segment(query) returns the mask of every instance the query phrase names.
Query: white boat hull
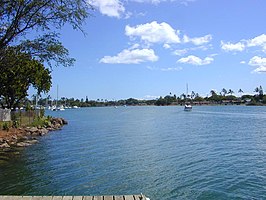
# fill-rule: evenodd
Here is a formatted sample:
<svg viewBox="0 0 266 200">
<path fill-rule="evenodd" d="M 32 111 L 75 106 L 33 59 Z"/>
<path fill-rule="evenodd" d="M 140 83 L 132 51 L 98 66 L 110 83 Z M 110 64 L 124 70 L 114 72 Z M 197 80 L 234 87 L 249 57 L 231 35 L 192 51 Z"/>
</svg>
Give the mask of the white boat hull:
<svg viewBox="0 0 266 200">
<path fill-rule="evenodd" d="M 190 105 L 185 105 L 184 110 L 185 111 L 191 111 L 192 110 L 192 106 Z"/>
</svg>

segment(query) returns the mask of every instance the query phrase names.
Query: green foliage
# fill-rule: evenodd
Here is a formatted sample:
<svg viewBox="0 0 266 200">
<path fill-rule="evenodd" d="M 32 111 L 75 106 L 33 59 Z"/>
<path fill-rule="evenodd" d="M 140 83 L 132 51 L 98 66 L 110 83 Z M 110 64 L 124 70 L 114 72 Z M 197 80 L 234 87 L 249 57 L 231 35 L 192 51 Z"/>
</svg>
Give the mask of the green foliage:
<svg viewBox="0 0 266 200">
<path fill-rule="evenodd" d="M 15 121 L 12 121 L 12 127 L 14 128 L 18 128 L 19 126 L 19 122 L 17 120 L 13 120 Z"/>
<path fill-rule="evenodd" d="M 163 97 L 165 98 L 161 97 L 155 101 L 155 105 L 159 106 L 163 106 L 170 105 L 174 103 L 177 103 L 177 100 L 175 94 L 174 96 L 168 95 L 167 96 Z"/>
<path fill-rule="evenodd" d="M 75 60 L 74 58 L 69 58 L 69 52 L 63 45 L 59 40 L 58 34 L 52 33 L 49 34 L 46 34 L 36 39 L 23 41 L 19 46 L 22 52 L 25 52 L 29 54 L 33 57 L 37 59 L 41 62 L 46 62 L 52 69 L 52 64 L 54 64 L 50 61 L 54 61 L 55 66 L 61 65 L 66 66 L 72 66 Z"/>
<path fill-rule="evenodd" d="M 219 94 L 218 96 L 214 91 L 211 96 L 211 97 L 208 98 L 209 101 L 218 102 L 219 102 L 223 99 L 222 98 Z"/>
<path fill-rule="evenodd" d="M 199 96 L 196 97 L 192 100 L 200 102 L 204 101 L 204 98 Z"/>
<path fill-rule="evenodd" d="M 49 32 L 52 27 L 59 29 L 66 23 L 70 24 L 74 29 L 78 29 L 82 31 L 82 25 L 87 17 L 89 16 L 88 10 L 93 8 L 88 4 L 86 0 L 64 0 L 60 1 L 54 0 L 30 0 L 26 1 L 22 0 L 11 0 L 5 1 L 5 0 L 0 2 L 0 44 L 0 50 L 7 46 L 17 38 L 23 36 L 31 30 L 36 30 L 45 32 Z"/>
<path fill-rule="evenodd" d="M 32 110 L 31 106 L 29 102 L 27 102 L 25 108 L 26 111 L 28 111 Z"/>
<path fill-rule="evenodd" d="M 126 105 L 138 105 L 138 103 L 139 103 L 137 99 L 131 98 L 130 98 L 125 101 Z"/>
<path fill-rule="evenodd" d="M 32 123 L 31 122 L 31 126 L 36 127 L 46 127 L 51 125 L 51 117 L 47 116 L 49 117 L 36 117 Z"/>
<path fill-rule="evenodd" d="M 3 125 L 2 130 L 9 131 L 9 125 L 6 121 Z"/>
<path fill-rule="evenodd" d="M 19 48 L 12 47 L 8 47 L 5 51 L 5 56 L 0 63 L 0 96 L 3 100 L 2 107 L 7 106 L 7 108 L 14 109 L 20 102 L 23 99 L 27 96 L 27 92 L 30 85 L 37 89 L 39 95 L 42 92 L 48 92 L 51 86 L 51 72 L 47 69 L 38 61 L 34 59 L 28 54 L 22 53 Z"/>
<path fill-rule="evenodd" d="M 40 109 L 40 117 L 44 117 L 45 114 L 45 110 L 44 109 Z"/>
</svg>

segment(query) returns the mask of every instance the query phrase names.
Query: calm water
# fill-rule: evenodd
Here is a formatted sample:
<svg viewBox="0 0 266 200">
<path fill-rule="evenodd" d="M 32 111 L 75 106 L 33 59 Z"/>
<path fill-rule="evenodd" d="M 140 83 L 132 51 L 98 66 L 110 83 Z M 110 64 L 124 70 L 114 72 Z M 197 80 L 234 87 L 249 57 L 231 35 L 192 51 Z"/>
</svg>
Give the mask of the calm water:
<svg viewBox="0 0 266 200">
<path fill-rule="evenodd" d="M 144 107 L 94 108 L 70 110 L 48 113 L 66 118 L 70 123 L 60 131 L 54 132 L 40 139 L 39 143 L 23 150 L 19 155 L 0 164 L 0 194 L 55 195 L 61 195 L 65 194 L 78 195 L 123 194 L 144 193 L 153 200 L 168 199 L 266 199 L 266 107 L 224 106 L 199 106 L 193 108 L 193 112 L 184 112 L 182 107 Z"/>
</svg>

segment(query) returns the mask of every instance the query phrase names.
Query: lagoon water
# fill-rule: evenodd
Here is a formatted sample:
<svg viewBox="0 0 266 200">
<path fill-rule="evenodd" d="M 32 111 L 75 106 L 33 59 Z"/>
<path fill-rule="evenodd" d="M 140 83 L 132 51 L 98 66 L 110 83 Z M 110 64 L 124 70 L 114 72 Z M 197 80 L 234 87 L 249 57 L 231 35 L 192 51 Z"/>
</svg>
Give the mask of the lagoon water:
<svg viewBox="0 0 266 200">
<path fill-rule="evenodd" d="M 266 199 L 266 107 L 226 106 L 194 106 L 192 112 L 184 112 L 182 107 L 177 106 L 165 107 L 127 107 L 86 108 L 46 113 L 50 115 L 64 117 L 70 123 L 60 131 L 50 133 L 44 137 L 40 138 L 40 142 L 21 151 L 19 155 L 12 158 L 0 165 L 0 194 L 35 195 L 97 195 L 120 194 L 136 194 L 143 193 L 153 200 L 184 199 Z"/>
</svg>

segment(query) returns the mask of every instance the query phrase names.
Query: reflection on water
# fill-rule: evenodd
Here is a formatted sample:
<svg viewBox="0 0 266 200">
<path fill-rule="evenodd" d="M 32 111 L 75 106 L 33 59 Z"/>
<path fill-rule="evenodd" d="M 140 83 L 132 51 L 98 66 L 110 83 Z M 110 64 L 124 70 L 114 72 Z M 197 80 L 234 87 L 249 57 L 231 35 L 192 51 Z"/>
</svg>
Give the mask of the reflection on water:
<svg viewBox="0 0 266 200">
<path fill-rule="evenodd" d="M 48 113 L 66 118 L 70 123 L 60 131 L 51 133 L 40 139 L 39 143 L 25 149 L 11 158 L 0 153 L 0 194 L 51 195 L 79 195 L 122 194 L 144 193 L 153 199 L 266 199 L 266 189 L 266 107 L 222 106 L 203 106 L 193 107 L 193 112 L 184 112 L 182 107 L 174 107 L 121 107 L 117 109 L 111 108 L 91 108 Z"/>
</svg>

